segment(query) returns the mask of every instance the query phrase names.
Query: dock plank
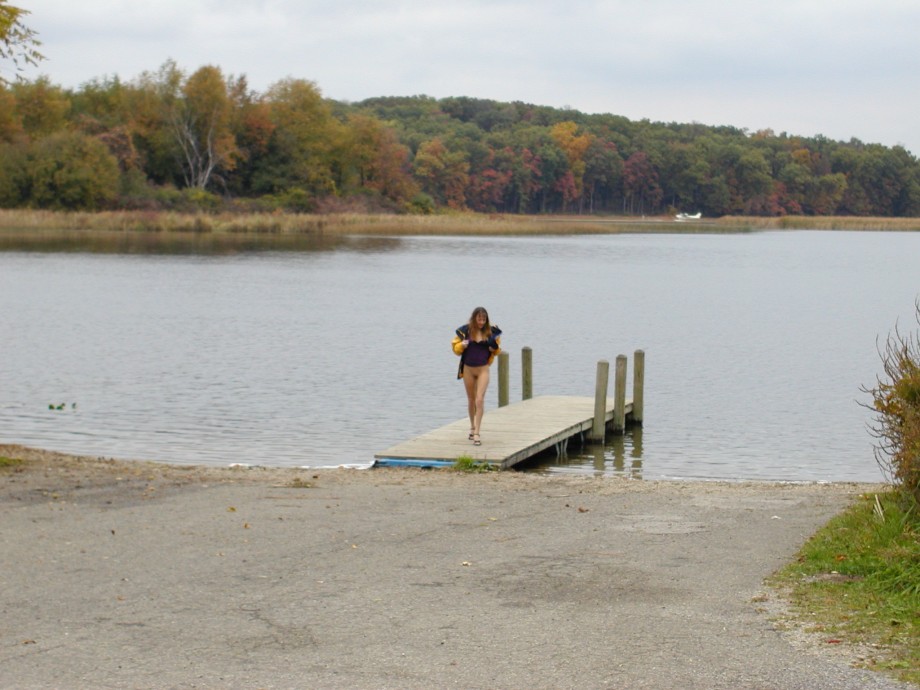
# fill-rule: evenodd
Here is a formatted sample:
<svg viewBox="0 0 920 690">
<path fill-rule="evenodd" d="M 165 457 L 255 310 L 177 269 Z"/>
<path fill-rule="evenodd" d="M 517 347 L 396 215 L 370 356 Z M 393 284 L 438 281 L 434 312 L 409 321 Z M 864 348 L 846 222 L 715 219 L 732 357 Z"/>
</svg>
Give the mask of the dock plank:
<svg viewBox="0 0 920 690">
<path fill-rule="evenodd" d="M 484 416 L 481 430 L 482 446 L 474 446 L 468 438 L 470 420 L 463 418 L 375 454 L 376 464 L 451 464 L 464 455 L 506 469 L 589 429 L 592 425 L 594 412 L 594 399 L 590 397 L 558 396 L 541 396 L 506 406 L 487 410 Z M 608 423 L 613 419 L 614 410 L 612 401 L 608 401 L 605 418 Z M 627 399 L 625 408 L 628 416 L 632 409 L 632 401 Z"/>
</svg>

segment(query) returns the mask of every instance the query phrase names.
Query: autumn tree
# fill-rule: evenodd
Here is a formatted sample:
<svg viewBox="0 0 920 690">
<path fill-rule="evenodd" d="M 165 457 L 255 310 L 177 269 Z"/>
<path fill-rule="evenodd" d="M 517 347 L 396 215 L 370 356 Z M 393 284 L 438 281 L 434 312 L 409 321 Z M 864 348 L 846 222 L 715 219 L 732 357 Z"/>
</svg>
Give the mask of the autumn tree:
<svg viewBox="0 0 920 690">
<path fill-rule="evenodd" d="M 102 130 L 106 128 L 125 124 L 130 118 L 130 106 L 128 97 L 131 87 L 116 76 L 111 78 L 95 79 L 83 83 L 79 89 L 68 92 L 71 103 L 71 117 L 80 129 Z"/>
<path fill-rule="evenodd" d="M 450 151 L 440 138 L 435 138 L 419 147 L 414 160 L 414 173 L 424 191 L 438 203 L 456 209 L 464 208 L 466 204 L 465 190 L 469 180 L 469 164 L 463 151 Z"/>
<path fill-rule="evenodd" d="M 27 65 L 37 65 L 44 57 L 37 49 L 41 44 L 37 37 L 36 32 L 23 23 L 23 18 L 30 13 L 26 10 L 9 4 L 4 0 L 0 0 L 0 60 L 12 62 L 14 71 L 18 73 Z M 9 83 L 0 70 L 0 85 Z"/>
<path fill-rule="evenodd" d="M 469 206 L 474 210 L 482 212 L 494 212 L 505 209 L 509 199 L 514 172 L 514 152 L 509 148 L 504 148 L 497 151 L 489 148 L 486 157 L 476 169 L 470 173 L 467 193 Z"/>
<path fill-rule="evenodd" d="M 505 208 L 512 213 L 526 213 L 532 210 L 536 200 L 539 196 L 542 185 L 541 176 L 541 161 L 534 152 L 535 147 L 539 146 L 540 140 L 537 134 L 540 128 L 518 128 L 514 130 L 508 130 L 492 138 L 493 146 L 501 150 L 501 154 L 511 173 L 506 192 Z"/>
<path fill-rule="evenodd" d="M 609 114 L 589 115 L 573 110 L 460 97 L 439 100 L 426 96 L 374 98 L 355 104 L 325 100 L 314 83 L 300 79 L 283 79 L 261 94 L 250 89 L 244 77 L 226 79 L 216 67 L 201 67 L 189 77 L 170 60 L 158 70 L 125 84 L 116 78 L 87 82 L 77 89 L 62 89 L 43 78 L 0 85 L 0 135 L 3 203 L 34 202 L 26 169 L 39 153 L 39 143 L 63 133 L 80 134 L 104 144 L 119 166 L 122 206 L 152 208 L 183 204 L 202 195 L 177 194 L 172 187 L 220 188 L 225 197 L 268 197 L 252 207 L 315 210 L 323 197 L 362 197 L 361 203 L 392 209 L 450 207 L 490 212 L 542 213 L 562 211 L 658 213 L 669 207 L 712 215 L 840 214 L 894 216 L 920 215 L 920 160 L 902 148 L 759 131 L 753 134 L 733 127 L 639 121 Z M 67 157 L 74 151 L 58 142 L 53 150 Z"/>
<path fill-rule="evenodd" d="M 133 118 L 129 102 L 130 87 L 126 85 L 117 77 L 103 80 L 93 80 L 82 85 L 80 89 L 70 94 L 71 102 L 71 117 L 73 125 L 77 130 L 97 138 L 105 144 L 118 162 L 121 171 L 140 174 L 141 164 L 140 154 L 135 144 L 132 123 Z"/>
<path fill-rule="evenodd" d="M 22 135 L 23 131 L 22 126 L 21 119 L 16 111 L 16 100 L 12 92 L 0 84 L 0 143 L 11 143 Z"/>
<path fill-rule="evenodd" d="M 910 156 L 902 147 L 887 148 L 880 145 L 867 145 L 863 151 L 850 182 L 861 185 L 868 202 L 868 212 L 873 215 L 901 215 L 918 212 L 912 191 L 917 179 L 916 164 L 911 165 Z"/>
<path fill-rule="evenodd" d="M 207 66 L 199 69 L 181 85 L 181 97 L 174 101 L 170 110 L 170 119 L 177 142 L 182 153 L 182 167 L 185 186 L 204 190 L 217 172 L 233 170 L 237 153 L 237 147 L 231 128 L 231 102 L 227 92 L 227 86 L 219 67 Z"/>
<path fill-rule="evenodd" d="M 375 118 L 362 114 L 356 114 L 348 118 L 347 123 L 348 146 L 344 161 L 354 172 L 358 189 L 370 190 L 397 204 L 405 204 L 420 191 L 418 185 L 412 177 L 409 149 L 399 142 L 394 131 Z"/>
<path fill-rule="evenodd" d="M 511 183 L 512 195 L 508 207 L 513 211 L 520 213 L 528 212 L 532 208 L 533 200 L 538 196 L 541 185 L 540 179 L 541 175 L 541 161 L 530 149 L 525 147 L 514 156 L 512 167 L 512 178 Z"/>
<path fill-rule="evenodd" d="M 16 110 L 24 133 L 35 140 L 66 128 L 71 108 L 70 100 L 60 87 L 52 84 L 47 77 L 41 77 L 32 82 L 20 82 L 13 84 L 11 88 L 16 104 Z"/>
<path fill-rule="evenodd" d="M 624 209 L 631 213 L 645 213 L 654 211 L 661 202 L 663 194 L 659 185 L 658 174 L 649 160 L 648 154 L 643 151 L 636 151 L 624 163 L 623 179 L 624 197 Z"/>
<path fill-rule="evenodd" d="M 731 171 L 732 199 L 732 206 L 729 212 L 755 215 L 758 210 L 768 206 L 768 199 L 773 189 L 773 183 L 769 170 L 769 165 L 761 152 L 755 148 L 738 145 L 732 148 L 733 155 L 729 167 Z"/>
<path fill-rule="evenodd" d="M 569 120 L 555 124 L 550 130 L 551 136 L 559 147 L 564 152 L 569 169 L 563 175 L 557 185 L 562 191 L 564 212 L 568 203 L 574 201 L 582 199 L 584 190 L 584 177 L 586 169 L 585 155 L 592 142 L 593 137 L 588 134 L 576 134 L 579 125 Z"/>
<path fill-rule="evenodd" d="M 566 184 L 572 181 L 563 179 L 569 169 L 565 154 L 552 137 L 547 127 L 528 125 L 516 129 L 507 139 L 517 153 L 513 169 L 512 186 L 518 196 L 517 206 L 520 212 L 545 212 L 559 210 L 562 205 L 562 195 Z"/>
<path fill-rule="evenodd" d="M 236 161 L 233 175 L 228 176 L 227 183 L 231 192 L 245 194 L 251 192 L 253 175 L 261 158 L 267 154 L 276 125 L 272 122 L 270 106 L 264 98 L 250 89 L 244 75 L 228 81 L 228 92 L 232 105 L 232 129 L 237 146 Z"/>
<path fill-rule="evenodd" d="M 702 211 L 699 193 L 709 174 L 708 163 L 700 147 L 691 142 L 677 141 L 668 144 L 661 171 L 661 183 L 664 203 L 675 209 L 693 213 L 698 210 Z"/>
<path fill-rule="evenodd" d="M 265 95 L 273 128 L 266 154 L 261 158 L 253 175 L 253 191 L 257 193 L 274 193 L 298 188 L 312 197 L 335 194 L 336 190 L 333 156 L 342 139 L 342 125 L 332 117 L 330 108 L 313 82 L 300 79 L 285 79 L 271 86 Z"/>
<path fill-rule="evenodd" d="M 805 211 L 815 215 L 832 215 L 836 214 L 848 186 L 846 178 L 842 173 L 834 173 L 822 175 L 813 179 L 809 184 Z"/>
<path fill-rule="evenodd" d="M 170 60 L 166 62 L 155 72 L 143 72 L 132 84 L 125 97 L 130 114 L 129 125 L 147 177 L 157 185 L 181 185 L 183 181 L 181 165 L 182 153 L 176 138 L 173 113 L 178 107 L 177 102 L 181 97 L 181 86 L 185 77 L 175 62 Z"/>
<path fill-rule="evenodd" d="M 623 162 L 615 143 L 594 136 L 585 152 L 584 158 L 585 168 L 583 180 L 584 194 L 587 198 L 589 206 L 588 211 L 593 214 L 596 204 L 600 206 L 611 201 L 620 188 L 623 171 Z"/>
</svg>

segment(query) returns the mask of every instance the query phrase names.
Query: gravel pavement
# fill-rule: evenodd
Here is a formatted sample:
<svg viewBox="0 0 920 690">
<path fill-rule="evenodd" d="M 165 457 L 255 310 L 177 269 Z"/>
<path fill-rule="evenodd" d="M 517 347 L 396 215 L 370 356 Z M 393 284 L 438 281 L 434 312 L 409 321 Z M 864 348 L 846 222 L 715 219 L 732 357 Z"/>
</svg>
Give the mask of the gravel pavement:
<svg viewBox="0 0 920 690">
<path fill-rule="evenodd" d="M 791 558 L 810 534 L 872 486 L 848 484 L 676 483 L 585 477 L 549 477 L 509 472 L 474 475 L 412 469 L 336 470 L 224 470 L 99 461 L 0 445 L 0 455 L 31 459 L 25 470 L 0 473 L 0 688 L 415 689 L 552 689 L 579 688 L 878 690 L 910 687 L 852 665 L 856 653 L 805 636 L 775 619 L 782 604 L 762 581 Z"/>
</svg>

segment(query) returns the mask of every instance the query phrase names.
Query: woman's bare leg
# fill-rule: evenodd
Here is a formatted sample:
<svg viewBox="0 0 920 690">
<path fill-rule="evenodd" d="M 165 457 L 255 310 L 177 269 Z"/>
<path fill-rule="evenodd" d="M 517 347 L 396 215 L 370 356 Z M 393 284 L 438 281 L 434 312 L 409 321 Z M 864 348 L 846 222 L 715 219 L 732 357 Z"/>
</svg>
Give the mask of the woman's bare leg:
<svg viewBox="0 0 920 690">
<path fill-rule="evenodd" d="M 480 432 L 481 424 L 484 414 L 485 404 L 484 400 L 489 381 L 489 367 L 484 365 L 476 377 L 475 386 L 475 415 L 474 434 L 478 435 Z"/>
<path fill-rule="evenodd" d="M 479 367 L 464 367 L 464 384 L 468 399 L 468 411 L 471 424 L 471 434 L 479 435 L 485 406 L 484 400 L 489 381 L 489 366 Z"/>
<path fill-rule="evenodd" d="M 476 417 L 476 376 L 470 371 L 468 366 L 464 371 L 463 381 L 468 401 L 468 414 L 470 422 L 470 435 L 476 432 L 477 428 L 475 419 Z"/>
</svg>

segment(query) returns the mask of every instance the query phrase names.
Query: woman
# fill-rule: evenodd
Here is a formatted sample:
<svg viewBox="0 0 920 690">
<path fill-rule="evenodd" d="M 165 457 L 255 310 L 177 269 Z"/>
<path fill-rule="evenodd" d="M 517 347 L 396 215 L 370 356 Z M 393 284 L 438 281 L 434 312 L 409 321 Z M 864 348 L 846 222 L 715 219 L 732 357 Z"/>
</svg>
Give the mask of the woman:
<svg viewBox="0 0 920 690">
<path fill-rule="evenodd" d="M 454 353 L 461 356 L 457 379 L 463 379 L 468 401 L 468 411 L 470 422 L 469 439 L 477 446 L 481 445 L 480 428 L 484 412 L 484 403 L 486 391 L 489 381 L 489 368 L 495 356 L 501 352 L 500 345 L 501 330 L 497 326 L 490 324 L 488 313 L 484 307 L 476 307 L 473 311 L 468 323 L 457 328 L 452 344 Z"/>
</svg>

